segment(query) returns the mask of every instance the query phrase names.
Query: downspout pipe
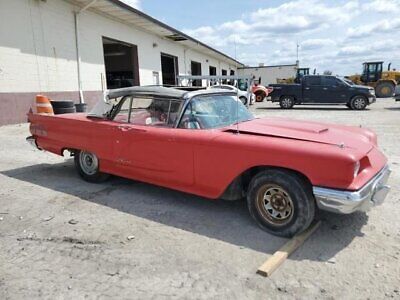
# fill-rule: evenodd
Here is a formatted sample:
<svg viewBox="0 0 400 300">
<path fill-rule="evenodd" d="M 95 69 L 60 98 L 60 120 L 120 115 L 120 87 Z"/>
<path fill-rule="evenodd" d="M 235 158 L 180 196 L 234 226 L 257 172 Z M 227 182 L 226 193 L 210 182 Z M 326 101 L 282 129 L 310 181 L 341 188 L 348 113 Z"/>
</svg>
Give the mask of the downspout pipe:
<svg viewBox="0 0 400 300">
<path fill-rule="evenodd" d="M 80 49 L 79 44 L 80 46 L 79 39 L 79 14 L 85 11 L 86 10 L 96 2 L 97 2 L 97 0 L 93 0 L 86 5 L 78 10 L 74 12 L 75 37 L 76 47 L 77 70 L 78 80 L 79 98 L 79 102 L 81 103 L 85 103 L 83 93 L 82 83 L 81 68 L 81 62 Z"/>
</svg>

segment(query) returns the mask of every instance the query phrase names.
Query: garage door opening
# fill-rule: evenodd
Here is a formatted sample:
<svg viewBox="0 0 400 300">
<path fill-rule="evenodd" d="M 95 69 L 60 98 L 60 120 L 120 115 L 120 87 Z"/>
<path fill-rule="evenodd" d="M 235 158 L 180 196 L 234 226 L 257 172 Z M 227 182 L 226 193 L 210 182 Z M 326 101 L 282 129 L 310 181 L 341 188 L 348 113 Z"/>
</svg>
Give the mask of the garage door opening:
<svg viewBox="0 0 400 300">
<path fill-rule="evenodd" d="M 106 75 L 107 89 L 111 89 L 135 86 L 139 86 L 139 70 L 138 63 L 137 46 L 108 38 L 103 38 L 103 46 L 105 67 Z"/>
<path fill-rule="evenodd" d="M 193 61 L 191 61 L 191 71 L 192 75 L 202 75 L 201 72 L 201 63 Z M 200 80 L 194 80 L 192 84 L 194 86 L 200 86 L 202 85 L 202 81 Z"/>
<path fill-rule="evenodd" d="M 177 76 L 179 72 L 178 69 L 178 58 L 175 56 L 170 55 L 162 53 L 161 55 L 161 59 L 162 79 L 163 85 L 169 85 L 173 86 L 177 85 L 177 80 L 176 76 Z"/>
</svg>

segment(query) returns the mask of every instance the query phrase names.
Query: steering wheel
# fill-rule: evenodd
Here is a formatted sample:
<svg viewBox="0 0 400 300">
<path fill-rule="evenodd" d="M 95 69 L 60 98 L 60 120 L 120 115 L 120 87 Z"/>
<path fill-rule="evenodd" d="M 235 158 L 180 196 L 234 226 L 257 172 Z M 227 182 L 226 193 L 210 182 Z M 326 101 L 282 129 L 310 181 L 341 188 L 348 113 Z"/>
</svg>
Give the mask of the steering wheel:
<svg viewBox="0 0 400 300">
<path fill-rule="evenodd" d="M 192 129 L 202 129 L 203 127 L 201 123 L 199 121 L 195 116 L 186 116 L 188 117 L 184 117 L 181 121 L 181 125 L 179 127 L 181 128 Z M 190 125 L 190 123 L 197 124 L 197 127 L 199 128 L 196 128 L 196 126 L 193 128 Z"/>
</svg>

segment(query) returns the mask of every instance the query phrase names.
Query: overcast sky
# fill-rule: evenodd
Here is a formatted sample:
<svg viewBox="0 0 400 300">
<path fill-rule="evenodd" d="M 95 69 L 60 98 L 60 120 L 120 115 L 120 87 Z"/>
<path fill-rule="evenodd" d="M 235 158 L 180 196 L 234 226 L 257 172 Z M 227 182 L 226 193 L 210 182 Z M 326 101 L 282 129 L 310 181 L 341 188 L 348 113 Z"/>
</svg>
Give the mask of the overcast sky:
<svg viewBox="0 0 400 300">
<path fill-rule="evenodd" d="M 330 70 L 339 75 L 346 75 L 360 72 L 362 61 L 381 60 L 386 64 L 392 61 L 392 66 L 400 70 L 400 0 L 366 0 L 334 1 L 296 0 L 292 1 L 264 0 L 204 0 L 200 1 L 174 0 L 165 1 L 153 0 L 125 0 L 123 1 L 166 23 L 220 50 L 246 64 L 254 66 L 260 63 L 271 65 L 296 63 L 296 42 L 300 44 L 299 51 L 300 66 L 314 68 L 319 72 Z"/>
</svg>

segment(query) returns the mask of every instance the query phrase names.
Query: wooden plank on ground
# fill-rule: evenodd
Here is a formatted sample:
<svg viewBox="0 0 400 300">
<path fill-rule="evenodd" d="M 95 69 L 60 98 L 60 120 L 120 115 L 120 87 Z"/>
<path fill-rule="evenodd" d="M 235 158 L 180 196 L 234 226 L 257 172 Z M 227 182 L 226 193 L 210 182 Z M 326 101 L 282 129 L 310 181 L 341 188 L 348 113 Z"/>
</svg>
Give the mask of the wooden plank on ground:
<svg viewBox="0 0 400 300">
<path fill-rule="evenodd" d="M 267 277 L 271 275 L 298 247 L 302 245 L 305 240 L 320 226 L 321 220 L 312 224 L 308 229 L 301 233 L 295 236 L 285 244 L 268 259 L 263 265 L 258 268 L 257 273 L 263 276 Z"/>
</svg>

